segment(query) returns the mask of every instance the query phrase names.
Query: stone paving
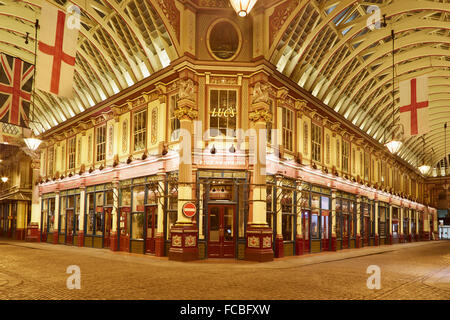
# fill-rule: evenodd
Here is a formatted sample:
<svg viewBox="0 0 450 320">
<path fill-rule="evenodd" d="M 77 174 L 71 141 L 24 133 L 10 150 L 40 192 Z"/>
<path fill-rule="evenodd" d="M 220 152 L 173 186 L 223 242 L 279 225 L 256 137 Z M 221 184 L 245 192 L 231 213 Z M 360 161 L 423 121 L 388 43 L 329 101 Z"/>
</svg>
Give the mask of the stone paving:
<svg viewBox="0 0 450 320">
<path fill-rule="evenodd" d="M 0 238 L 0 299 L 109 299 L 168 299 L 185 300 L 229 299 L 248 300 L 273 299 L 299 300 L 306 299 L 406 299 L 429 299 L 450 300 L 450 241 L 421 242 L 388 246 L 369 247 L 278 259 L 268 263 L 257 263 L 234 260 L 218 260 L 212 259 L 186 263 L 169 261 L 165 258 L 125 253 L 114 253 L 108 250 L 75 247 L 42 243 L 29 243 Z M 366 272 L 369 265 L 378 265 L 381 270 L 381 290 L 368 290 L 366 283 L 369 276 Z M 65 272 L 69 265 L 78 265 L 81 271 L 81 289 L 67 290 L 66 281 L 70 275 Z"/>
</svg>

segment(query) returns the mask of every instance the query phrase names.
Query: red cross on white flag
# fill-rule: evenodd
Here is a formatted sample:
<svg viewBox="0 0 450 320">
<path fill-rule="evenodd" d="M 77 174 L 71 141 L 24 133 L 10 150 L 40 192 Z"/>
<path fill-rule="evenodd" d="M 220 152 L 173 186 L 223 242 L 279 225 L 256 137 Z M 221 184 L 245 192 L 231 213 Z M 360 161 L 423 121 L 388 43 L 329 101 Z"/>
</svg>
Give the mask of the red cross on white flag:
<svg viewBox="0 0 450 320">
<path fill-rule="evenodd" d="M 39 47 L 37 57 L 36 80 L 36 87 L 41 90 L 52 93 L 59 96 L 70 97 L 74 94 L 72 89 L 78 34 L 78 28 L 69 28 L 67 21 L 68 17 L 65 12 L 60 10 L 46 1 L 43 1 L 40 18 L 41 26 L 39 34 Z"/>
<path fill-rule="evenodd" d="M 406 81 L 400 82 L 400 122 L 404 127 L 404 133 L 406 137 L 417 135 L 421 135 L 429 131 L 428 116 L 429 104 L 428 99 L 428 78 L 424 76 L 422 77 L 414 78 Z"/>
</svg>

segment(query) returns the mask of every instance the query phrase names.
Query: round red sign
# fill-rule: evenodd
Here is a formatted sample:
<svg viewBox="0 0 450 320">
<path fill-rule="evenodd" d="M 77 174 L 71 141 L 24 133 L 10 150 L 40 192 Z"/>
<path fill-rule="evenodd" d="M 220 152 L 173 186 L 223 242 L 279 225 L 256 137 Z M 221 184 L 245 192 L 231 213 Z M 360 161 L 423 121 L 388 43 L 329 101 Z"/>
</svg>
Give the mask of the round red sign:
<svg viewBox="0 0 450 320">
<path fill-rule="evenodd" d="M 190 218 L 194 216 L 195 216 L 196 212 L 196 207 L 194 203 L 188 202 L 184 204 L 182 208 L 182 211 L 185 216 Z"/>
</svg>

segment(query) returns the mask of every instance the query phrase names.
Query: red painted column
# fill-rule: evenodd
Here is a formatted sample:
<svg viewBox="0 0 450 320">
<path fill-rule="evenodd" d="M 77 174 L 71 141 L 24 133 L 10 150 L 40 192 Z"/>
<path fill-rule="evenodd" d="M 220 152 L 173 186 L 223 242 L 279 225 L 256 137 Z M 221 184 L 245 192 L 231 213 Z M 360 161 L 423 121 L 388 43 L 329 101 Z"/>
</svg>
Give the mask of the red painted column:
<svg viewBox="0 0 450 320">
<path fill-rule="evenodd" d="M 297 235 L 296 240 L 296 244 L 295 242 L 296 248 L 296 255 L 303 255 L 304 251 L 304 245 L 303 236 L 299 235 Z"/>
<path fill-rule="evenodd" d="M 274 254 L 275 258 L 280 258 L 284 257 L 284 244 L 282 235 L 277 235 L 275 241 L 275 250 Z"/>
</svg>

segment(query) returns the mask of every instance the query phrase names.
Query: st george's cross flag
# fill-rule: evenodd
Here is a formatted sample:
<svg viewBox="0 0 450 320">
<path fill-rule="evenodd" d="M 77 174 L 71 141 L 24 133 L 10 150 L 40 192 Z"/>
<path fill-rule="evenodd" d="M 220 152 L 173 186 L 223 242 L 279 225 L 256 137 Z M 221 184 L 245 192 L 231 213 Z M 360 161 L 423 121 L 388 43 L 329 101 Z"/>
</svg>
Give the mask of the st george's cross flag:
<svg viewBox="0 0 450 320">
<path fill-rule="evenodd" d="M 41 26 L 39 34 L 39 42 L 37 56 L 36 83 L 36 88 L 59 96 L 70 97 L 73 95 L 73 81 L 78 34 L 78 28 L 74 28 L 68 23 L 69 15 L 45 1 L 43 1 L 40 18 Z"/>
<path fill-rule="evenodd" d="M 428 77 L 422 76 L 423 77 L 414 78 L 406 81 L 400 82 L 400 122 L 404 127 L 404 133 L 406 137 L 417 135 L 421 135 L 429 131 L 428 116 L 429 105 L 428 90 Z"/>
<path fill-rule="evenodd" d="M 3 122 L 22 127 L 26 127 L 29 115 L 34 66 L 19 59 L 2 53 L 0 56 L 0 122 Z"/>
</svg>

